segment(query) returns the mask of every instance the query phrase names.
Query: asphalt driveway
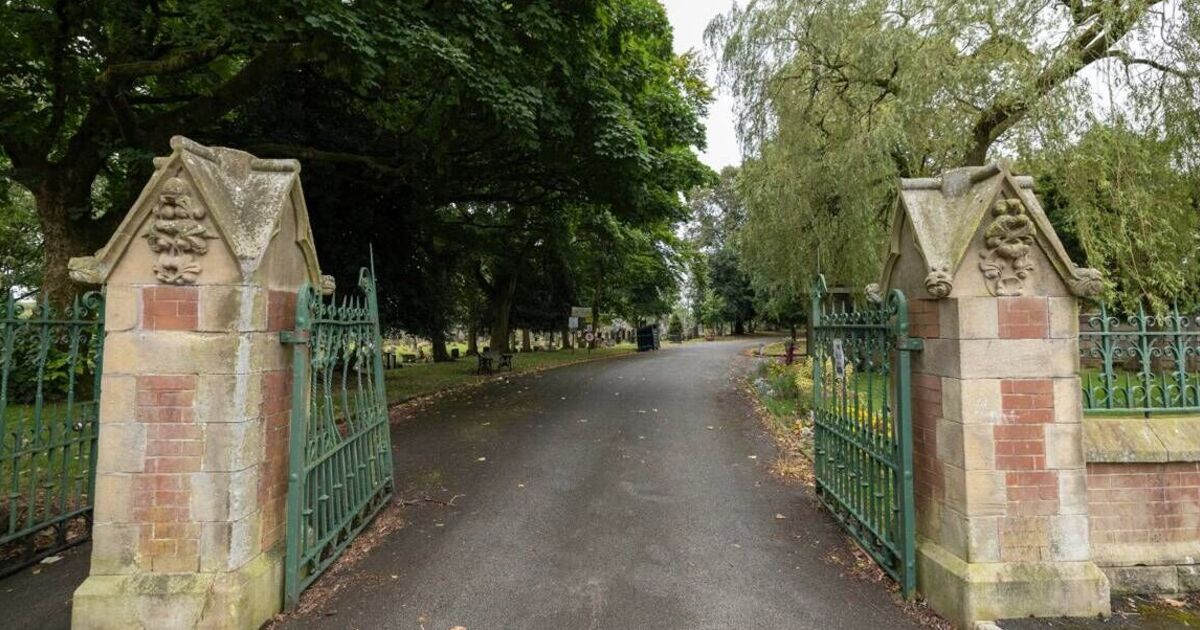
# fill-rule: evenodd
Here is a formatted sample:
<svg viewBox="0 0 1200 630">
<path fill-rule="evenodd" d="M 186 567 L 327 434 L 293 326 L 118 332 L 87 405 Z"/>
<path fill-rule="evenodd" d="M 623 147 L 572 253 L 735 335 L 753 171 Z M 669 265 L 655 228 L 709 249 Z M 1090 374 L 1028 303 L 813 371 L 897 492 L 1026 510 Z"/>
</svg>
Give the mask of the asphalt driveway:
<svg viewBox="0 0 1200 630">
<path fill-rule="evenodd" d="M 396 473 L 404 498 L 419 502 L 402 510 L 408 525 L 389 534 L 351 569 L 328 576 L 318 603 L 282 622 L 289 628 L 537 629 L 592 628 L 905 628 L 913 625 L 881 587 L 841 576 L 825 556 L 844 540 L 834 524 L 796 486 L 779 483 L 767 471 L 774 447 L 764 436 L 730 372 L 746 365 L 737 355 L 747 341 L 676 346 L 623 359 L 595 362 L 511 380 L 444 398 L 394 426 Z M 423 499 L 453 500 L 451 507 Z"/>
</svg>

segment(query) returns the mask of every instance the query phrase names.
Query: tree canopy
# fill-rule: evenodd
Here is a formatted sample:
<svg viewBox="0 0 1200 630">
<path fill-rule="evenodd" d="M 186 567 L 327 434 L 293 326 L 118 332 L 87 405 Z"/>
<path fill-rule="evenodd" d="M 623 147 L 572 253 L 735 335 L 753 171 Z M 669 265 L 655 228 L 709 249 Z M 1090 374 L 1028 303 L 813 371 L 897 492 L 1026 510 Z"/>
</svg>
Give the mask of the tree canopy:
<svg viewBox="0 0 1200 630">
<path fill-rule="evenodd" d="M 624 246 L 603 252 L 620 277 L 608 278 L 599 306 L 642 314 L 667 311 L 674 285 L 672 227 L 688 213 L 679 193 L 712 177 L 694 153 L 705 142 L 701 119 L 710 97 L 695 55 L 675 55 L 666 14 L 657 0 L 525 0 L 518 2 L 402 1 L 243 3 L 144 0 L 124 3 L 77 3 L 58 0 L 3 0 L 0 4 L 0 181 L 28 192 L 36 209 L 38 239 L 44 251 L 41 273 L 27 273 L 19 280 L 60 299 L 76 290 L 65 278 L 67 257 L 90 252 L 104 242 L 146 179 L 152 155 L 163 152 L 171 135 L 185 134 L 205 143 L 235 146 L 265 157 L 299 157 L 305 168 L 309 206 L 322 263 L 345 281 L 365 261 L 367 244 L 375 243 L 385 318 L 394 326 L 436 339 L 454 325 L 480 320 L 505 344 L 511 321 L 542 323 L 584 290 L 583 268 L 571 248 L 613 233 Z M 18 224 L 5 213 L 1 229 Z M 480 296 L 487 305 L 468 308 Z"/>
<path fill-rule="evenodd" d="M 800 292 L 819 269 L 836 282 L 859 285 L 876 279 L 896 178 L 925 176 L 1002 157 L 1023 159 L 1028 166 L 1052 164 L 1046 157 L 1070 151 L 1094 125 L 1118 120 L 1137 121 L 1134 136 L 1170 137 L 1156 149 L 1166 158 L 1156 163 L 1188 179 L 1196 177 L 1197 80 L 1200 76 L 1200 4 L 1194 0 L 986 0 L 977 2 L 888 0 L 809 2 L 796 0 L 760 0 L 733 9 L 711 23 L 707 36 L 719 55 L 723 80 L 739 100 L 739 134 L 747 155 L 738 184 L 747 205 L 746 264 L 770 283 Z M 1149 206 L 1110 196 L 1103 203 L 1123 224 L 1195 229 L 1177 210 L 1156 216 Z M 1107 230 L 1090 232 L 1085 253 L 1117 276 L 1116 286 L 1150 288 L 1144 276 L 1136 282 L 1104 252 L 1133 234 Z M 1076 214 L 1087 212 L 1082 196 L 1068 202 Z M 1078 185 L 1062 189 L 1065 195 L 1084 195 Z M 1148 148 L 1139 138 L 1129 151 Z"/>
</svg>

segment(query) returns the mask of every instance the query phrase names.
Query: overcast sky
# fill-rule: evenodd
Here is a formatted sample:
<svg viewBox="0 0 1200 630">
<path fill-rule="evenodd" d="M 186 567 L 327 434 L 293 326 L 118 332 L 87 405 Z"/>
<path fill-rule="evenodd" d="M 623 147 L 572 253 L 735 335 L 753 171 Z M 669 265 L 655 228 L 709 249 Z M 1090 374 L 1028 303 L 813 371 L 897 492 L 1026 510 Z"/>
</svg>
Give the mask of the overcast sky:
<svg viewBox="0 0 1200 630">
<path fill-rule="evenodd" d="M 704 29 L 713 17 L 728 10 L 733 4 L 733 0 L 662 0 L 674 30 L 674 49 L 680 53 L 693 48 L 709 56 L 703 40 Z M 715 100 L 711 105 L 706 122 L 708 147 L 701 157 L 706 164 L 719 171 L 723 166 L 740 164 L 741 158 L 735 134 L 732 98 L 718 89 Z M 715 87 L 716 83 L 715 69 L 710 57 L 709 62 L 709 84 Z"/>
</svg>

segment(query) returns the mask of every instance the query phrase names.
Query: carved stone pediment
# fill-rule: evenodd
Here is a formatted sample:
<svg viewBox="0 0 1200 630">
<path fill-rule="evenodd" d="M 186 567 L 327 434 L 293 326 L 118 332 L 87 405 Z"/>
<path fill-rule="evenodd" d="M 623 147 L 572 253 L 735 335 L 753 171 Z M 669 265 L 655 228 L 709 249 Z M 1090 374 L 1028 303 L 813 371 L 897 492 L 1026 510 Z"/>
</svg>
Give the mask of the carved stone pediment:
<svg viewBox="0 0 1200 630">
<path fill-rule="evenodd" d="M 248 153 L 228 148 L 203 146 L 179 135 L 171 139 L 172 154 L 154 159 L 155 172 L 107 245 L 94 255 L 70 262 L 71 277 L 90 283 L 104 283 L 130 249 L 143 241 L 152 254 L 152 264 L 139 258 L 138 265 L 159 282 L 174 285 L 187 285 L 212 281 L 201 278 L 207 269 L 209 277 L 230 271 L 243 281 L 252 278 L 272 256 L 272 244 L 281 232 L 301 251 L 301 259 L 286 264 L 313 286 L 320 286 L 321 278 L 296 161 L 260 159 Z"/>
<path fill-rule="evenodd" d="M 884 292 L 900 287 L 911 297 L 924 296 L 940 299 L 953 295 L 967 296 L 1074 295 L 1082 297 L 1096 297 L 1105 287 L 1098 271 L 1077 267 L 1070 259 L 1040 203 L 1031 177 L 1014 175 L 1006 164 L 995 163 L 985 166 L 954 169 L 932 178 L 902 179 L 892 219 L 892 232 L 881 285 Z"/>
</svg>

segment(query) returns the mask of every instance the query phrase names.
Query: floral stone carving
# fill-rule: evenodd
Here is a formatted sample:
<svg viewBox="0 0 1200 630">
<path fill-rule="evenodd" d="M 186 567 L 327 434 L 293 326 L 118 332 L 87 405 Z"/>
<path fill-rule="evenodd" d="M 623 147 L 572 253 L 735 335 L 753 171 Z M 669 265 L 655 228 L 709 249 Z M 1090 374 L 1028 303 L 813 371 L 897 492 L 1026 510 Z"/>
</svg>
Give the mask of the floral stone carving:
<svg viewBox="0 0 1200 630">
<path fill-rule="evenodd" d="M 994 296 L 1018 296 L 1023 294 L 1025 281 L 1034 267 L 1029 255 L 1034 242 L 1034 226 L 1022 201 L 1018 199 L 998 199 L 992 207 L 993 220 L 984 232 L 985 250 L 979 254 L 985 259 L 980 264 L 980 269 L 986 279 L 989 292 Z"/>
<path fill-rule="evenodd" d="M 177 285 L 194 284 L 202 270 L 199 259 L 208 252 L 208 240 L 216 238 L 203 223 L 206 213 L 203 207 L 198 204 L 194 206 L 186 182 L 178 177 L 171 177 L 164 184 L 160 192 L 158 202 L 153 211 L 154 217 L 149 230 L 144 236 L 148 242 L 150 249 L 158 255 L 157 260 L 153 267 L 156 277 L 160 282 Z"/>
</svg>

